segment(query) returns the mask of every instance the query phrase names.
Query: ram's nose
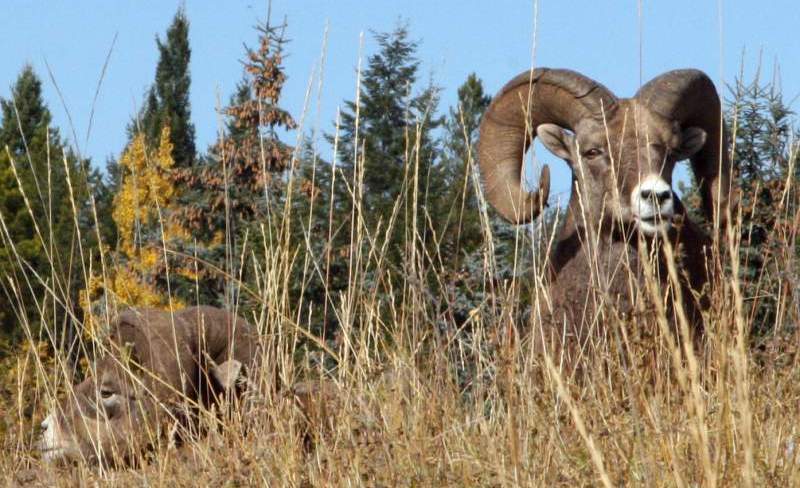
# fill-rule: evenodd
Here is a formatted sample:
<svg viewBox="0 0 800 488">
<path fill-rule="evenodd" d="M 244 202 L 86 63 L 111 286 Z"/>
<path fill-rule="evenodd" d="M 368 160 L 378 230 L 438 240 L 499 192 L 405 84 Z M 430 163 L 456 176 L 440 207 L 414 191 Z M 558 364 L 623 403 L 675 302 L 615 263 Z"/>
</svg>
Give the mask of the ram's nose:
<svg viewBox="0 0 800 488">
<path fill-rule="evenodd" d="M 655 234 L 660 230 L 667 230 L 671 225 L 671 221 L 675 213 L 674 195 L 670 184 L 658 175 L 650 175 L 642 180 L 633 190 L 631 196 L 632 210 L 640 229 L 647 234 Z"/>
<path fill-rule="evenodd" d="M 658 189 L 640 188 L 640 194 L 642 199 L 650 201 L 655 200 L 659 206 L 672 198 L 672 192 L 669 188 L 665 189 Z"/>
<path fill-rule="evenodd" d="M 669 183 L 659 176 L 655 175 L 651 175 L 643 179 L 634 189 L 631 196 L 631 202 L 637 215 L 641 217 L 648 217 L 658 215 L 670 215 L 674 212 L 673 205 L 673 192 Z"/>
</svg>

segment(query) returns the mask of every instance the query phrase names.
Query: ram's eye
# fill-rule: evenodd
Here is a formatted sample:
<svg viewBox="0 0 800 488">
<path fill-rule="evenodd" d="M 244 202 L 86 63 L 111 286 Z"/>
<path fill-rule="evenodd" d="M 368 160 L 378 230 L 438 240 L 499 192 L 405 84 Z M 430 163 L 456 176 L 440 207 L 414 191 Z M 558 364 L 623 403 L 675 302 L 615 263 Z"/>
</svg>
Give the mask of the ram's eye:
<svg viewBox="0 0 800 488">
<path fill-rule="evenodd" d="M 601 155 L 602 153 L 601 149 L 595 148 L 591 148 L 593 149 L 589 149 L 583 153 L 583 157 L 587 158 L 588 159 L 593 159 Z"/>
<path fill-rule="evenodd" d="M 100 395 L 103 400 L 107 400 L 114 396 L 115 392 L 111 390 L 107 389 L 101 389 L 100 391 Z"/>
</svg>

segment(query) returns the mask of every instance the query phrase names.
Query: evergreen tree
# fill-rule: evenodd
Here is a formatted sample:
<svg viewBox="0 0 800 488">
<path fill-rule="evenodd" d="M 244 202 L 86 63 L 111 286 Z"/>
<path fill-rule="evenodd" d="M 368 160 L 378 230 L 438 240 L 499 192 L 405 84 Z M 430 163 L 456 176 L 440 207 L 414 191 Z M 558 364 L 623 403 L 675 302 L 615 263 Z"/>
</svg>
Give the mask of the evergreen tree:
<svg viewBox="0 0 800 488">
<path fill-rule="evenodd" d="M 787 292 L 786 287 L 781 287 L 778 278 L 787 263 L 796 262 L 800 255 L 800 245 L 792 237 L 792 220 L 800 208 L 800 193 L 790 187 L 787 192 L 786 183 L 800 174 L 790 175 L 793 149 L 791 145 L 798 135 L 791 112 L 784 101 L 778 83 L 764 83 L 758 74 L 752 81 L 736 80 L 730 90 L 730 97 L 726 102 L 725 118 L 728 132 L 732 136 L 731 156 L 738 207 L 732 210 L 743 213 L 740 241 L 740 277 L 756 336 L 771 331 L 778 322 L 777 312 L 781 295 Z M 680 185 L 682 198 L 693 220 L 701 223 L 710 231 L 710 223 L 706 222 L 702 211 L 697 183 L 693 176 L 690 185 Z"/>
<path fill-rule="evenodd" d="M 480 120 L 491 99 L 484 91 L 482 81 L 472 72 L 458 90 L 458 100 L 455 107 L 451 107 L 444 125 L 442 169 L 446 190 L 441 195 L 441 224 L 436 230 L 442 237 L 443 254 L 455 258 L 455 267 L 462 252 L 472 252 L 482 241 L 482 237 L 479 208 L 473 176 L 477 174 L 477 155 L 476 146 Z"/>
<path fill-rule="evenodd" d="M 191 80 L 189 69 L 191 50 L 189 43 L 189 23 L 184 9 L 180 8 L 175 15 L 163 41 L 156 37 L 159 56 L 154 83 L 148 91 L 141 111 L 128 128 L 129 140 L 119 161 L 108 160 L 105 179 L 98 174 L 93 178 L 95 202 L 104 250 L 116 249 L 110 260 L 113 268 L 105 283 L 97 277 L 85 289 L 84 308 L 89 322 L 104 295 L 112 296 L 111 304 L 144 305 L 163 307 L 178 306 L 190 296 L 176 282 L 191 280 L 194 276 L 189 269 L 165 260 L 164 248 L 172 240 L 187 240 L 188 236 L 175 206 L 179 198 L 182 170 L 190 171 L 196 164 L 195 129 L 192 123 L 189 95 Z"/>
<path fill-rule="evenodd" d="M 244 66 L 248 78 L 240 83 L 224 113 L 227 117 L 225 137 L 211 148 L 208 161 L 195 171 L 182 171 L 179 176 L 187 190 L 185 202 L 189 207 L 186 213 L 186 219 L 192 229 L 207 238 L 229 225 L 231 233 L 237 234 L 249 223 L 264 221 L 280 187 L 279 176 L 288 166 L 291 159 L 292 148 L 281 142 L 277 135 L 278 129 L 293 129 L 297 126 L 290 114 L 278 105 L 286 78 L 282 66 L 284 42 L 283 26 L 260 26 L 259 49 L 248 49 Z"/>
<path fill-rule="evenodd" d="M 401 23 L 390 32 L 372 33 L 378 49 L 367 58 L 366 66 L 360 74 L 360 89 L 357 100 L 345 101 L 336 133 L 325 135 L 328 142 L 337 142 L 335 185 L 333 192 L 334 207 L 329 209 L 330 220 L 325 221 L 327 247 L 320 257 L 320 268 L 325 278 L 325 289 L 329 300 L 354 286 L 367 289 L 383 304 L 415 300 L 429 292 L 435 295 L 436 279 L 431 259 L 438 259 L 437 235 L 442 195 L 445 191 L 445 173 L 438 163 L 439 143 L 435 133 L 443 122 L 437 111 L 440 89 L 431 82 L 419 83 L 420 64 L 416 57 L 418 44 L 410 38 L 408 26 Z M 311 324 L 322 324 L 324 337 L 331 337 L 337 326 L 337 315 L 330 312 L 330 303 L 325 303 L 320 312 L 322 322 L 310 317 Z M 420 287 L 411 287 L 410 283 L 419 283 Z M 431 299 L 426 305 L 436 306 Z"/>
<path fill-rule="evenodd" d="M 457 105 L 449 109 L 449 116 L 444 125 L 445 133 L 444 150 L 450 160 L 462 163 L 453 169 L 458 171 L 458 167 L 463 165 L 478 139 L 478 134 L 481 118 L 491 101 L 491 97 L 485 93 L 482 80 L 475 73 L 471 73 L 457 91 L 458 98 Z"/>
<path fill-rule="evenodd" d="M 246 48 L 246 58 L 243 63 L 246 77 L 239 85 L 223 113 L 226 117 L 226 130 L 223 138 L 210 148 L 208 157 L 198 167 L 180 170 L 176 173 L 177 183 L 182 186 L 181 208 L 176 217 L 183 222 L 200 241 L 186 244 L 185 251 L 213 264 L 219 270 L 201 269 L 201 298 L 220 303 L 226 300 L 224 291 L 230 284 L 228 279 L 220 274 L 218 270 L 232 272 L 234 257 L 240 256 L 243 237 L 248 231 L 251 239 L 260 234 L 259 225 L 272 222 L 282 209 L 283 173 L 290 164 L 293 149 L 279 140 L 277 132 L 296 128 L 296 124 L 291 115 L 280 106 L 280 99 L 286 78 L 282 63 L 286 40 L 284 36 L 286 24 L 275 26 L 269 24 L 256 27 L 259 33 L 259 45 L 257 49 Z"/>
<path fill-rule="evenodd" d="M 87 161 L 80 161 L 66 146 L 56 129 L 50 127 L 52 117 L 43 100 L 41 82 L 30 66 L 25 66 L 12 88 L 10 99 L 0 101 L 2 120 L 0 124 L 0 211 L 6 231 L 2 232 L 0 252 L 0 273 L 4 277 L 0 299 L 0 320 L 5 334 L 18 334 L 19 314 L 25 314 L 30 324 L 46 319 L 41 316 L 42 304 L 54 302 L 54 297 L 45 293 L 45 283 L 58 297 L 59 306 L 48 310 L 72 306 L 81 277 L 78 238 L 90 238 L 89 221 L 87 214 L 88 188 L 86 177 Z M 73 208 L 79 213 L 77 221 L 85 227 L 76 230 Z M 72 193 L 68 185 L 68 179 L 72 186 Z M 58 312 L 62 321 L 65 315 Z"/>
<path fill-rule="evenodd" d="M 110 249 L 114 249 L 118 241 L 118 234 L 116 224 L 113 218 L 113 213 L 114 197 L 120 190 L 122 186 L 123 169 L 115 159 L 109 158 L 106 162 L 106 171 L 104 173 L 96 169 L 90 173 L 90 182 L 92 189 L 100 234 L 101 243 Z"/>
<path fill-rule="evenodd" d="M 338 218 L 332 211 L 331 203 L 333 173 L 331 164 L 321 159 L 311 139 L 307 137 L 301 141 L 294 181 L 294 186 L 291 202 L 291 219 L 289 228 L 293 252 L 297 252 L 296 265 L 291 271 L 292 276 L 288 281 L 290 288 L 290 296 L 292 303 L 303 303 L 304 311 L 309 312 L 308 323 L 314 334 L 325 337 L 335 319 L 333 312 L 326 315 L 326 300 L 347 286 L 347 260 L 331 257 L 328 236 L 337 232 L 336 224 L 331 225 L 331 217 Z"/>
<path fill-rule="evenodd" d="M 195 129 L 191 121 L 191 113 L 189 95 L 191 80 L 189 69 L 191 50 L 188 37 L 189 22 L 182 7 L 176 14 L 166 34 L 166 41 L 156 38 L 159 55 L 154 84 L 148 92 L 144 108 L 139 120 L 141 127 L 134 126 L 131 135 L 135 134 L 140 129 L 145 135 L 148 146 L 154 147 L 158 145 L 163 127 L 169 126 L 173 147 L 172 156 L 178 169 L 192 166 L 196 160 Z"/>
<path fill-rule="evenodd" d="M 442 122 L 436 115 L 439 89 L 431 85 L 414 95 L 420 61 L 415 58 L 417 43 L 409 39 L 407 25 L 399 25 L 393 32 L 373 34 L 378 45 L 378 52 L 370 56 L 362 76 L 358 107 L 355 101 L 347 101 L 341 117 L 338 159 L 345 178 L 351 186 L 356 176 L 363 181 L 363 200 L 360 205 L 366 212 L 365 219 L 369 228 L 374 229 L 379 220 L 386 224 L 398 199 L 409 206 L 411 201 L 410 192 L 418 191 L 417 200 L 421 206 L 426 204 L 429 194 L 441 187 L 436 180 L 435 160 L 436 148 L 433 132 Z M 406 214 L 401 211 L 396 228 L 403 229 L 406 225 Z M 352 197 L 343 190 L 338 200 L 342 202 L 352 202 Z M 419 185 L 416 189 L 412 187 L 413 170 L 417 171 Z M 354 174 L 357 167 L 364 171 L 359 175 Z M 408 184 L 404 185 L 407 170 L 409 174 Z M 425 233 L 425 228 L 421 225 L 417 230 Z M 329 134 L 328 139 L 333 142 L 334 137 Z"/>
<path fill-rule="evenodd" d="M 793 176 L 789 174 L 792 142 L 796 140 L 798 134 L 792 123 L 792 115 L 776 83 L 763 83 L 757 76 L 750 84 L 738 79 L 732 89 L 732 98 L 728 105 L 727 116 L 734 139 L 733 165 L 738 175 L 738 183 L 743 221 L 740 252 L 742 276 L 757 332 L 769 331 L 774 327 L 781 290 L 778 289 L 778 275 L 784 272 L 783 266 L 792 259 L 788 252 L 800 257 L 796 243 L 786 242 L 785 230 L 789 228 L 797 210 L 797 194 L 784 195 L 785 185 Z"/>
<path fill-rule="evenodd" d="M 47 161 L 43 161 L 40 154 L 33 154 L 41 143 L 41 139 L 49 129 L 50 115 L 42 101 L 41 84 L 30 66 L 25 66 L 13 87 L 10 100 L 0 100 L 2 111 L 2 125 L 0 129 L 0 204 L 4 224 L 8 231 L 8 236 L 4 235 L 2 253 L 2 275 L 8 276 L 20 271 L 18 262 L 13 251 L 14 246 L 20 258 L 34 269 L 42 269 L 46 263 L 43 242 L 35 233 L 30 213 L 25 202 L 26 197 L 37 215 L 42 215 L 45 203 L 39 182 L 45 176 Z M 2 306 L 4 328 L 9 334 L 14 325 L 8 305 Z M 14 293 L 3 283 L 4 290 L 8 296 L 3 297 L 4 305 L 11 303 Z M 32 148 L 31 160 L 27 160 L 29 143 Z"/>
</svg>

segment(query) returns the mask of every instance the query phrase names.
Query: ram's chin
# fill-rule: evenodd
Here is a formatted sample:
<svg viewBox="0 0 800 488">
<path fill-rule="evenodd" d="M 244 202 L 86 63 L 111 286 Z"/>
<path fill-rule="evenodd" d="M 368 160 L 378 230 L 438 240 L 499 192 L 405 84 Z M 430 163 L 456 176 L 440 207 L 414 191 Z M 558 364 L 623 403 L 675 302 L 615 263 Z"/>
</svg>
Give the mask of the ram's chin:
<svg viewBox="0 0 800 488">
<path fill-rule="evenodd" d="M 60 445 L 56 446 L 41 446 L 39 450 L 42 460 L 48 463 L 57 464 L 79 460 L 81 457 L 80 451 L 73 445 Z"/>
<path fill-rule="evenodd" d="M 42 460 L 49 463 L 53 463 L 64 460 L 68 457 L 66 448 L 60 447 L 53 447 L 51 448 L 47 448 L 40 450 L 41 454 Z"/>
<path fill-rule="evenodd" d="M 658 217 L 653 217 L 649 218 L 636 218 L 637 229 L 644 235 L 648 237 L 658 236 L 669 231 L 672 227 L 671 219 Z"/>
</svg>

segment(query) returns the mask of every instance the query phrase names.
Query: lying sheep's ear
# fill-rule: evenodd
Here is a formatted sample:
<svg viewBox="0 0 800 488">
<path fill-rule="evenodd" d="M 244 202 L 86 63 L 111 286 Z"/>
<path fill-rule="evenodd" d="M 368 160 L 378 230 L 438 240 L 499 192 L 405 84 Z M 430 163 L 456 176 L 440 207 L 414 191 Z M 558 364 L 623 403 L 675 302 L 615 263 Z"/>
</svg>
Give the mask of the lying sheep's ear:
<svg viewBox="0 0 800 488">
<path fill-rule="evenodd" d="M 571 149 L 574 145 L 574 137 L 561 127 L 555 124 L 546 123 L 538 126 L 536 132 L 543 145 L 555 155 L 565 160 L 571 160 Z"/>
<path fill-rule="evenodd" d="M 211 367 L 211 374 L 213 377 L 222 387 L 226 391 L 234 388 L 239 380 L 243 377 L 243 365 L 239 360 L 232 359 Z"/>
</svg>

